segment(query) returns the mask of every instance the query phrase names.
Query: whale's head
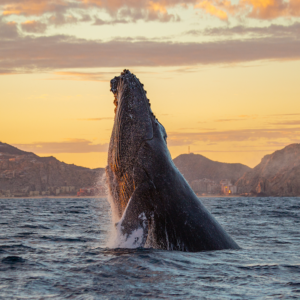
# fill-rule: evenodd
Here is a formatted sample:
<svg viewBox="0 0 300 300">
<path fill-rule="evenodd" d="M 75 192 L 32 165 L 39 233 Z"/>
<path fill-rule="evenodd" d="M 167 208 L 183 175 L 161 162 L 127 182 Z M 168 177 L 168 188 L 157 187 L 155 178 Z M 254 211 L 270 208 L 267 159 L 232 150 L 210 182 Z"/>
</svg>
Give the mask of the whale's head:
<svg viewBox="0 0 300 300">
<path fill-rule="evenodd" d="M 165 131 L 163 127 L 156 119 L 150 107 L 150 104 L 143 86 L 137 77 L 128 70 L 124 70 L 121 75 L 111 80 L 111 91 L 114 95 L 115 113 L 114 124 L 111 137 L 108 154 L 108 165 L 106 171 L 108 178 L 110 191 L 118 207 L 119 214 L 121 216 L 135 188 L 135 184 L 133 176 L 136 164 L 142 164 L 146 157 L 140 158 L 139 151 L 146 142 L 153 139 L 155 134 L 155 130 L 161 127 L 165 135 Z"/>
<path fill-rule="evenodd" d="M 149 100 L 147 99 L 146 92 L 143 87 L 138 78 L 128 70 L 124 70 L 121 75 L 111 80 L 111 90 L 114 95 L 115 113 L 114 125 L 110 142 L 109 151 L 109 163 L 111 168 L 118 176 L 122 176 L 128 169 L 133 168 L 137 154 L 141 146 L 145 141 L 153 138 L 153 131 L 152 122 L 153 114 L 151 110 Z"/>
</svg>

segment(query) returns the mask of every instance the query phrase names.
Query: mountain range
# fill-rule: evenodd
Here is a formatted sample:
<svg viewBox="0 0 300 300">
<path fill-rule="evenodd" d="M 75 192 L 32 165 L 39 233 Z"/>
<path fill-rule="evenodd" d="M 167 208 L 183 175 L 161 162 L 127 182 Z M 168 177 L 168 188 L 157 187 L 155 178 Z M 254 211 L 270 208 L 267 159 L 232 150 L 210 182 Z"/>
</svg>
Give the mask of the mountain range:
<svg viewBox="0 0 300 300">
<path fill-rule="evenodd" d="M 176 166 L 190 184 L 193 180 L 204 179 L 204 178 L 213 180 L 217 182 L 221 181 L 223 179 L 227 179 L 235 183 L 244 173 L 248 172 L 252 169 L 245 165 L 238 163 L 224 163 L 211 160 L 199 154 L 192 154 L 184 154 L 180 155 L 173 160 Z"/>
<path fill-rule="evenodd" d="M 224 179 L 230 180 L 236 186 L 239 194 L 265 196 L 300 196 L 300 144 L 292 144 L 282 149 L 263 157 L 260 163 L 253 169 L 245 165 L 238 163 L 224 163 L 211 160 L 199 154 L 184 154 L 180 155 L 174 159 L 174 163 L 189 183 L 204 178 L 218 182 Z M 0 142 L 0 196 L 7 191 L 16 194 L 22 194 L 37 191 L 41 193 L 47 191 L 55 194 L 55 188 L 66 187 L 70 187 L 74 193 L 81 188 L 93 186 L 99 184 L 99 179 L 104 173 L 104 168 L 91 169 L 62 162 L 53 157 L 40 157 L 34 153 L 23 151 L 10 145 Z"/>
<path fill-rule="evenodd" d="M 243 175 L 236 183 L 241 193 L 248 193 L 256 195 L 275 196 L 300 196 L 300 144 L 292 144 L 282 149 L 274 152 L 274 153 L 267 155 L 262 158 L 261 163 L 251 170 Z"/>
<path fill-rule="evenodd" d="M 36 192 L 48 194 L 57 194 L 58 189 L 63 190 L 66 192 L 75 194 L 80 188 L 92 186 L 96 185 L 100 178 L 104 172 L 104 168 L 92 169 L 77 166 L 73 164 L 67 164 L 58 160 L 54 156 L 46 157 L 40 157 L 30 152 L 23 151 L 8 144 L 2 143 L 0 141 L 0 194 L 28 195 L 31 192 Z"/>
</svg>

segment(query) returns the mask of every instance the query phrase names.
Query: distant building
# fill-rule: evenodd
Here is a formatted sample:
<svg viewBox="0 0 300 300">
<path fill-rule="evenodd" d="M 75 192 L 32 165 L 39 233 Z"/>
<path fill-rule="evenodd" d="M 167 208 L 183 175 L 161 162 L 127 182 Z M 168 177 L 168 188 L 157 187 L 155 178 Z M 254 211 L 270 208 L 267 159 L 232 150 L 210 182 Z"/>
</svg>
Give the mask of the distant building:
<svg viewBox="0 0 300 300">
<path fill-rule="evenodd" d="M 198 194 L 219 194 L 221 190 L 220 189 L 220 184 L 219 184 L 212 180 L 204 178 L 205 179 L 201 179 L 192 181 L 191 186 L 194 192 L 195 192 Z"/>
<path fill-rule="evenodd" d="M 236 194 L 237 194 L 237 186 L 233 185 L 230 180 L 224 179 L 226 180 L 222 180 L 220 181 L 221 187 L 221 193 L 225 195 Z"/>
<path fill-rule="evenodd" d="M 42 191 L 41 194 L 43 196 L 49 196 L 50 194 L 50 192 L 48 191 Z"/>
<path fill-rule="evenodd" d="M 102 186 L 99 186 L 95 187 L 91 187 L 79 188 L 81 189 L 77 192 L 77 196 L 81 197 L 86 196 L 92 196 L 105 195 L 105 188 Z"/>
<path fill-rule="evenodd" d="M 22 192 L 14 192 L 14 197 L 24 197 L 27 195 Z"/>
<path fill-rule="evenodd" d="M 29 194 L 29 196 L 34 196 L 32 197 L 36 196 L 39 196 L 40 194 L 40 192 L 38 191 L 30 191 Z"/>
</svg>

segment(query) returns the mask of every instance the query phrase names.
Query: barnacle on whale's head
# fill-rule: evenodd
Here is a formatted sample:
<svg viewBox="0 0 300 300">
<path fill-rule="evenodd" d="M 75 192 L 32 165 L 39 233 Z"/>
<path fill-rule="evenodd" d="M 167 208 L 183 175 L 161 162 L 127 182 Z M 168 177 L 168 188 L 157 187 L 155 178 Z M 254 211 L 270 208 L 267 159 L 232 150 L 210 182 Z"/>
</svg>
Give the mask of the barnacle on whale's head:
<svg viewBox="0 0 300 300">
<path fill-rule="evenodd" d="M 111 87 L 110 91 L 112 92 L 114 96 L 114 100 L 113 102 L 116 107 L 115 108 L 115 114 L 117 111 L 117 109 L 123 94 L 128 93 L 135 91 L 135 95 L 138 96 L 138 93 L 140 98 L 145 98 L 149 108 L 151 106 L 150 101 L 147 97 L 147 95 L 146 97 L 147 91 L 144 90 L 144 84 L 142 84 L 136 76 L 128 70 L 124 69 L 119 76 L 114 77 L 110 82 L 110 87 Z M 153 114 L 151 110 L 150 108 L 150 113 Z"/>
</svg>

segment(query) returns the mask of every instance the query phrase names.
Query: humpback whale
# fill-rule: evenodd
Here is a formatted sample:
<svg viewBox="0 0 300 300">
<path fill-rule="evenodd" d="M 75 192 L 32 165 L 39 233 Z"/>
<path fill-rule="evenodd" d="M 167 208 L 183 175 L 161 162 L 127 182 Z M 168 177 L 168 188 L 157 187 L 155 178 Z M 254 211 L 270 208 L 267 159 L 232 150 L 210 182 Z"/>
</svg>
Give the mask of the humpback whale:
<svg viewBox="0 0 300 300">
<path fill-rule="evenodd" d="M 239 249 L 238 245 L 220 225 L 204 206 L 174 164 L 167 146 L 167 134 L 165 129 L 153 113 L 144 88 L 137 77 L 128 70 L 124 70 L 121 75 L 111 80 L 111 90 L 114 96 L 115 112 L 114 124 L 111 136 L 108 153 L 108 164 L 106 168 L 106 175 L 108 188 L 118 219 L 117 226 L 125 240 L 131 239 L 136 247 L 152 247 L 158 249 L 186 251 L 192 252 L 227 249 Z"/>
</svg>

